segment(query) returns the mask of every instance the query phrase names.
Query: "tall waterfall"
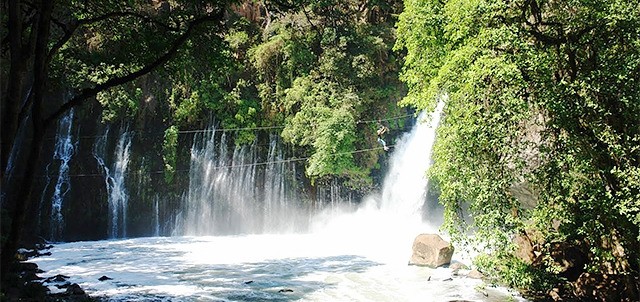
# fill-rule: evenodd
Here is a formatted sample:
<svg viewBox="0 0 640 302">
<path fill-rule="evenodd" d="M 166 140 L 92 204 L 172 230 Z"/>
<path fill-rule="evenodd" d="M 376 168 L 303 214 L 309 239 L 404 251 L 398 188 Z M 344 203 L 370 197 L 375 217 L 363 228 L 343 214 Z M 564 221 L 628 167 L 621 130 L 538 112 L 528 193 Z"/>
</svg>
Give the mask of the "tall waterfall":
<svg viewBox="0 0 640 302">
<path fill-rule="evenodd" d="M 61 240 L 64 227 L 64 219 L 62 211 L 64 200 L 66 195 L 70 190 L 69 162 L 74 154 L 77 147 L 73 139 L 72 129 L 74 113 L 73 109 L 59 120 L 55 141 L 55 145 L 52 164 L 56 164 L 58 168 L 57 174 L 54 177 L 55 181 L 51 197 L 49 225 L 50 227 L 50 240 Z M 49 178 L 45 186 L 42 199 L 49 195 L 47 193 L 51 179 Z M 47 168 L 47 176 L 49 173 L 49 165 Z M 41 205 L 45 204 L 43 199 Z"/>
<path fill-rule="evenodd" d="M 436 232 L 438 226 L 428 221 L 423 221 L 423 208 L 426 203 L 435 202 L 426 199 L 428 181 L 425 175 L 431 163 L 431 152 L 435 139 L 435 131 L 439 122 L 444 103 L 440 102 L 430 117 L 422 113 L 413 129 L 401 137 L 389 154 L 390 167 L 384 179 L 382 191 L 366 198 L 355 211 L 349 208 L 342 211 L 325 211 L 315 217 L 313 227 L 314 232 L 335 238 L 336 244 L 351 245 L 366 251 L 379 251 L 383 261 L 406 261 L 406 254 L 414 237 L 418 234 L 424 232 Z"/>
<path fill-rule="evenodd" d="M 295 231 L 305 227 L 308 217 L 305 213 L 305 209 L 297 200 L 295 184 L 295 163 L 285 161 L 278 137 L 274 135 L 270 136 L 268 153 L 266 158 L 259 156 L 257 143 L 250 145 L 236 146 L 229 155 L 226 132 L 216 137 L 214 127 L 204 134 L 195 138 L 191 151 L 190 178 L 188 191 L 184 199 L 184 207 L 178 223 L 178 233 L 189 235 L 214 235 L 260 233 Z"/>
<path fill-rule="evenodd" d="M 436 133 L 444 103 L 440 101 L 430 117 L 424 112 L 419 116 L 417 125 L 397 143 L 397 147 L 390 161 L 390 169 L 385 177 L 381 196 L 380 209 L 393 217 L 397 217 L 406 222 L 411 221 L 417 223 L 421 222 L 422 217 L 421 212 L 426 197 L 428 181 L 425 174 L 431 163 L 431 151 L 435 141 Z"/>
<path fill-rule="evenodd" d="M 107 128 L 103 136 L 97 139 L 94 149 L 94 157 L 97 161 L 100 168 L 104 171 L 105 179 L 105 184 L 108 196 L 109 220 L 109 226 L 108 233 L 110 238 L 120 238 L 127 237 L 127 223 L 128 193 L 125 186 L 125 179 L 127 172 L 129 161 L 131 142 L 131 135 L 125 130 L 122 131 L 113 155 L 113 163 L 110 167 L 105 160 L 107 156 L 106 146 L 109 128 Z"/>
</svg>

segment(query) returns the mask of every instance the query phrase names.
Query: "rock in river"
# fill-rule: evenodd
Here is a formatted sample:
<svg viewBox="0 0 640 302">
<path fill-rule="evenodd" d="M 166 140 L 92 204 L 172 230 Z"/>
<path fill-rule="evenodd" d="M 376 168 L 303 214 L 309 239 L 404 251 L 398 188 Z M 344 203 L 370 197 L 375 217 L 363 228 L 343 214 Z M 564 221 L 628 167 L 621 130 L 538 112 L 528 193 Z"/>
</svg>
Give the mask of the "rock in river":
<svg viewBox="0 0 640 302">
<path fill-rule="evenodd" d="M 410 265 L 427 266 L 435 268 L 450 263 L 454 250 L 453 246 L 448 242 L 444 240 L 437 234 L 420 234 L 415 239 L 413 245 L 413 252 L 409 263 Z"/>
</svg>

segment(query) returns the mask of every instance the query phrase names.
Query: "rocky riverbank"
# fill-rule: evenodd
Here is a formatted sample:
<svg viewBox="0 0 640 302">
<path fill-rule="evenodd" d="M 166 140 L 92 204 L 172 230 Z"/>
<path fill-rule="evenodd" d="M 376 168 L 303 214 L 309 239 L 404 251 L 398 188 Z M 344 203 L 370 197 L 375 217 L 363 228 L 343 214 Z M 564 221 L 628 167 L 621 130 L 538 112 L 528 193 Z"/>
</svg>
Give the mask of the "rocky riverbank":
<svg viewBox="0 0 640 302">
<path fill-rule="evenodd" d="M 21 248 L 15 256 L 17 261 L 8 276 L 2 276 L 2 289 L 0 299 L 2 301 L 61 301 L 84 302 L 103 301 L 98 298 L 90 297 L 78 284 L 68 282 L 69 276 L 57 275 L 53 277 L 45 278 L 40 277 L 39 274 L 44 273 L 35 263 L 25 262 L 32 258 L 50 254 L 47 250 L 51 248 L 51 245 L 41 244 L 37 244 L 34 248 L 30 249 Z M 49 286 L 54 286 L 62 291 L 53 294 L 49 289 Z"/>
</svg>

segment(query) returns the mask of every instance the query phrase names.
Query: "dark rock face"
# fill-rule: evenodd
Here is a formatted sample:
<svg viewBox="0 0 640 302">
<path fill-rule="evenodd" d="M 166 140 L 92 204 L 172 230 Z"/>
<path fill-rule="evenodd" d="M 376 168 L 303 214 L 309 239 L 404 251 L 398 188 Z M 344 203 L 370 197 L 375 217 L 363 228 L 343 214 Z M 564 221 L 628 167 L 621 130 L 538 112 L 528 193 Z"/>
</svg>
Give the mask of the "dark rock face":
<svg viewBox="0 0 640 302">
<path fill-rule="evenodd" d="M 453 246 L 448 242 L 444 240 L 437 234 L 420 234 L 415 238 L 413 245 L 413 253 L 409 262 L 410 265 L 426 266 L 435 268 L 440 266 L 450 264 L 454 250 Z"/>
<path fill-rule="evenodd" d="M 566 279 L 567 281 L 572 282 L 576 281 L 581 274 L 585 271 L 585 266 L 589 261 L 588 255 L 575 245 L 565 242 L 555 242 L 550 244 L 548 252 L 554 264 L 558 269 L 558 275 Z M 537 257 L 533 262 L 533 266 L 539 267 L 543 265 L 543 257 Z"/>
<path fill-rule="evenodd" d="M 584 301 L 640 301 L 640 283 L 637 276 L 624 275 L 618 274 L 602 274 L 582 273 L 574 283 L 574 293 L 577 298 Z"/>
<path fill-rule="evenodd" d="M 58 275 L 51 277 L 48 278 L 44 281 L 47 282 L 64 282 L 71 277 L 67 276 L 59 274 L 58 274 Z"/>
<path fill-rule="evenodd" d="M 102 275 L 104 276 L 102 276 L 97 280 L 102 281 L 111 280 L 113 279 L 109 277 Z"/>
</svg>

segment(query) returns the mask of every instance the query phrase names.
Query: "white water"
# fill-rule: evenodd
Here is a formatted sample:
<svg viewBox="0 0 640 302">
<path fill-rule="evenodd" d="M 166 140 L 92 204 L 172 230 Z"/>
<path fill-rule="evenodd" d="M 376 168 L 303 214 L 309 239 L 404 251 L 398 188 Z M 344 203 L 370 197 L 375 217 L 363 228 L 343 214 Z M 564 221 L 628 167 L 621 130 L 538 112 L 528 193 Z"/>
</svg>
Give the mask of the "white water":
<svg viewBox="0 0 640 302">
<path fill-rule="evenodd" d="M 207 133 L 195 139 L 191 151 L 191 159 L 188 191 L 184 199 L 182 213 L 178 219 L 175 234 L 182 235 L 218 235 L 264 233 L 285 233 L 306 230 L 309 217 L 309 209 L 298 200 L 294 181 L 288 181 L 295 178 L 295 163 L 285 161 L 277 136 L 270 136 L 267 158 L 260 158 L 257 144 L 236 146 L 229 155 L 226 134 L 216 137 L 215 128 L 211 128 Z"/>
<path fill-rule="evenodd" d="M 121 134 L 113 156 L 113 163 L 110 167 L 105 160 L 107 156 L 106 147 L 109 128 L 107 128 L 103 136 L 96 140 L 93 154 L 98 163 L 99 167 L 104 171 L 105 179 L 105 184 L 108 196 L 109 220 L 109 238 L 127 238 L 127 221 L 128 193 L 125 184 L 125 179 L 128 167 L 131 143 L 131 135 L 124 129 Z"/>
<path fill-rule="evenodd" d="M 154 225 L 154 235 L 152 235 L 156 237 L 160 236 L 160 218 L 159 211 L 159 197 L 156 195 L 153 200 L 153 211 L 154 217 L 153 221 Z"/>
<path fill-rule="evenodd" d="M 367 199 L 358 210 L 330 208 L 313 218 L 310 232 L 306 234 L 275 234 L 219 236 L 151 238 L 61 244 L 53 248 L 51 256 L 34 259 L 42 269 L 48 272 L 44 277 L 62 274 L 71 276 L 70 282 L 78 283 L 92 295 L 109 297 L 113 301 L 405 301 L 447 301 L 454 300 L 489 301 L 522 300 L 505 289 L 488 287 L 483 292 L 476 289 L 484 287 L 480 280 L 453 275 L 448 268 L 433 269 L 407 265 L 413 238 L 421 232 L 434 232 L 436 228 L 420 220 L 427 182 L 424 173 L 429 164 L 429 155 L 439 114 L 439 110 L 430 124 L 420 124 L 399 142 L 392 155 L 391 167 L 381 194 Z M 114 279 L 101 282 L 97 279 L 104 275 Z"/>
<path fill-rule="evenodd" d="M 55 141 L 54 151 L 52 161 L 46 168 L 47 180 L 42 195 L 41 208 L 46 204 L 45 199 L 50 196 L 49 239 L 56 242 L 62 238 L 64 227 L 64 216 L 62 210 L 66 194 L 70 191 L 71 187 L 69 172 L 70 167 L 69 163 L 74 154 L 77 147 L 73 139 L 72 131 L 74 111 L 70 109 L 69 113 L 59 120 Z M 54 175 L 53 191 L 49 196 L 49 187 L 52 181 L 49 175 L 49 169 L 53 163 L 58 168 L 56 175 Z"/>
</svg>

